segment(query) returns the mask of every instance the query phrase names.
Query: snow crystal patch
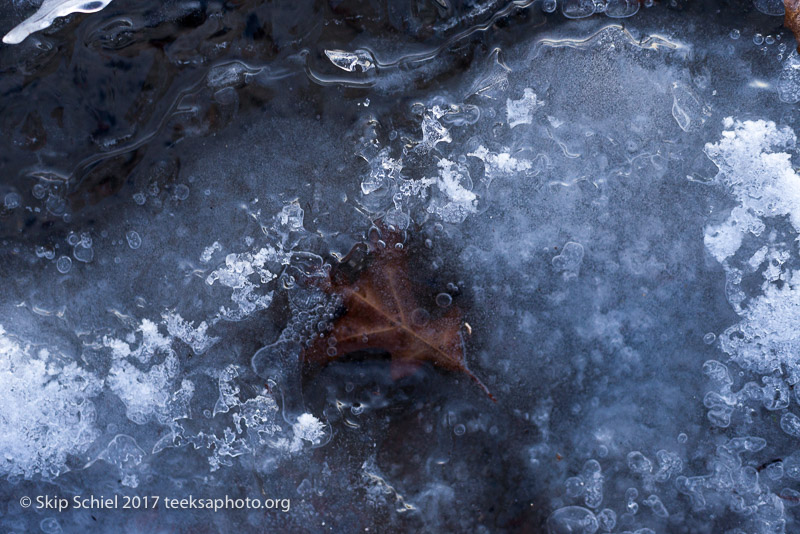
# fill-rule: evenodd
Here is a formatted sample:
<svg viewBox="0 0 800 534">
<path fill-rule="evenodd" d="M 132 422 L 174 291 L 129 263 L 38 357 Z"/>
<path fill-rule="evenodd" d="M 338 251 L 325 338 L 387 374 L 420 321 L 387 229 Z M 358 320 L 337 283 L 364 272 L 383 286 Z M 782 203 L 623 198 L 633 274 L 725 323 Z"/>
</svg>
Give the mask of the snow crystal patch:
<svg viewBox="0 0 800 534">
<path fill-rule="evenodd" d="M 207 335 L 208 324 L 204 321 L 194 328 L 194 322 L 187 322 L 180 314 L 173 312 L 162 314 L 168 331 L 170 335 L 182 341 L 191 347 L 196 356 L 202 354 L 217 342 L 220 338 Z"/>
<path fill-rule="evenodd" d="M 375 67 L 375 61 L 370 52 L 366 50 L 357 50 L 350 52 L 342 50 L 331 49 L 324 51 L 329 60 L 337 67 L 348 72 L 355 72 L 359 70 L 365 72 Z"/>
<path fill-rule="evenodd" d="M 166 423 L 188 415 L 188 403 L 194 392 L 194 384 L 188 380 L 183 380 L 179 389 L 172 393 L 180 368 L 177 357 L 171 348 L 172 340 L 160 334 L 157 324 L 143 318 L 139 330 L 143 335 L 138 347 L 132 350 L 128 343 L 106 336 L 103 340 L 103 345 L 111 349 L 114 359 L 107 380 L 107 385 L 126 405 L 128 418 L 138 424 L 145 424 L 151 419 Z M 149 364 L 156 354 L 163 357 L 163 362 L 153 364 L 148 368 L 142 368 L 142 364 Z M 135 342 L 129 338 L 129 344 Z"/>
<path fill-rule="evenodd" d="M 501 152 L 501 153 L 490 152 L 485 146 L 481 145 L 473 152 L 467 155 L 476 157 L 484 161 L 487 166 L 487 173 L 492 174 L 511 174 L 517 172 L 522 172 L 530 170 L 532 166 L 530 162 L 526 160 L 514 158 L 508 153 Z"/>
<path fill-rule="evenodd" d="M 780 287 L 771 283 L 764 283 L 764 294 L 750 301 L 743 315 L 743 321 L 727 329 L 720 338 L 720 346 L 726 352 L 741 366 L 763 372 L 779 370 L 782 364 L 797 370 L 800 366 L 800 337 L 797 326 L 800 322 L 800 270 L 791 272 L 791 277 Z"/>
<path fill-rule="evenodd" d="M 221 245 L 217 240 L 213 244 L 205 248 L 202 253 L 200 257 L 200 262 L 205 264 L 210 262 L 215 252 L 221 249 Z"/>
<path fill-rule="evenodd" d="M 402 168 L 401 162 L 389 156 L 389 152 L 388 148 L 384 148 L 376 156 L 369 160 L 370 168 L 370 173 L 361 181 L 361 190 L 364 195 L 368 195 L 388 186 L 394 180 L 399 179 Z"/>
<path fill-rule="evenodd" d="M 734 254 L 741 246 L 745 233 L 749 231 L 755 235 L 759 235 L 763 230 L 764 226 L 762 221 L 742 207 L 737 205 L 732 211 L 727 220 L 718 225 L 710 225 L 705 229 L 704 242 L 706 248 L 720 263 Z"/>
<path fill-rule="evenodd" d="M 293 429 L 295 438 L 307 441 L 313 444 L 317 444 L 324 435 L 324 425 L 313 415 L 309 413 L 304 413 L 297 418 L 297 422 L 293 425 Z"/>
<path fill-rule="evenodd" d="M 245 454 L 261 454 L 268 448 L 291 452 L 302 450 L 302 440 L 298 437 L 291 441 L 284 437 L 274 439 L 275 435 L 284 429 L 278 424 L 279 408 L 273 397 L 263 390 L 244 402 L 240 398 L 240 387 L 234 382 L 239 376 L 239 369 L 233 363 L 217 372 L 209 371 L 217 377 L 220 395 L 214 407 L 213 418 L 223 414 L 229 414 L 231 424 L 222 430 L 222 435 L 204 430 L 197 432 L 187 431 L 182 422 L 174 421 L 169 424 L 170 429 L 154 446 L 153 455 L 165 448 L 191 445 L 196 449 L 207 449 L 211 451 L 208 461 L 212 472 L 224 466 L 233 466 L 232 459 Z"/>
<path fill-rule="evenodd" d="M 145 456 L 145 452 L 140 448 L 134 438 L 123 434 L 119 434 L 113 439 L 102 453 L 97 458 L 117 467 L 120 471 L 121 477 L 121 485 L 132 488 L 137 488 L 139 484 L 138 469 L 142 462 Z"/>
<path fill-rule="evenodd" d="M 289 230 L 297 231 L 303 228 L 304 214 L 304 210 L 300 207 L 299 202 L 295 200 L 282 208 L 282 210 L 278 216 L 278 219 L 281 225 L 288 226 Z"/>
<path fill-rule="evenodd" d="M 507 119 L 510 129 L 521 124 L 531 124 L 535 109 L 544 105 L 544 102 L 538 100 L 537 96 L 531 88 L 525 88 L 521 99 L 517 100 L 507 99 L 506 104 L 506 111 Z"/>
<path fill-rule="evenodd" d="M 207 277 L 206 284 L 213 285 L 217 280 L 224 286 L 233 289 L 231 299 L 237 306 L 237 310 L 221 306 L 220 313 L 223 318 L 233 321 L 239 321 L 256 311 L 267 308 L 272 301 L 273 292 L 271 290 L 259 295 L 256 290 L 276 278 L 275 274 L 265 267 L 268 262 L 282 264 L 289 264 L 289 255 L 270 246 L 266 246 L 255 252 L 246 252 L 238 254 L 231 253 L 226 257 L 225 264 L 214 271 Z M 257 279 L 253 280 L 252 275 L 257 275 Z"/>
<path fill-rule="evenodd" d="M 194 384 L 188 380 L 183 380 L 179 389 L 171 394 L 179 369 L 178 359 L 174 354 L 170 354 L 163 363 L 154 365 L 144 371 L 126 360 L 115 362 L 110 371 L 107 380 L 109 387 L 125 403 L 127 418 L 138 424 L 145 424 L 152 419 L 163 424 L 188 416 L 188 404 L 194 392 Z"/>
<path fill-rule="evenodd" d="M 122 358 L 133 357 L 143 363 L 149 362 L 153 355 L 162 350 L 168 350 L 171 346 L 171 340 L 159 333 L 157 324 L 147 319 L 142 319 L 137 330 L 141 335 L 141 341 L 139 345 L 136 349 L 131 349 L 130 344 L 135 343 L 136 337 L 132 332 L 128 337 L 126 342 L 106 336 L 103 339 L 103 345 L 112 349 L 112 355 L 118 359 Z"/>
<path fill-rule="evenodd" d="M 444 111 L 438 106 L 434 106 L 424 115 L 421 126 L 423 138 L 417 148 L 423 152 L 426 153 L 435 148 L 438 143 L 449 143 L 453 141 L 450 135 L 449 130 L 440 123 L 439 119 L 444 115 Z"/>
<path fill-rule="evenodd" d="M 739 204 L 733 209 L 724 223 L 707 226 L 704 239 L 707 250 L 724 265 L 728 280 L 726 287 L 729 301 L 742 318 L 741 322 L 727 329 L 720 337 L 720 347 L 741 367 L 763 373 L 781 370 L 784 365 L 789 372 L 797 373 L 800 363 L 800 338 L 796 326 L 800 320 L 800 270 L 793 270 L 786 266 L 792 255 L 785 249 L 789 246 L 774 242 L 774 230 L 768 242 L 749 256 L 740 268 L 732 266 L 732 258 L 741 247 L 746 233 L 759 237 L 774 217 L 787 216 L 795 232 L 800 233 L 800 179 L 792 168 L 788 150 L 795 148 L 796 136 L 789 127 L 780 128 L 768 121 L 734 121 L 731 117 L 724 119 L 725 130 L 719 143 L 706 145 L 705 151 L 719 168 L 718 180 L 727 187 Z M 741 287 L 744 272 L 755 272 L 763 267 L 761 293 L 746 294 Z"/>
<path fill-rule="evenodd" d="M 446 199 L 444 203 L 434 200 L 429 207 L 429 211 L 438 214 L 445 222 L 454 223 L 462 223 L 468 215 L 477 212 L 477 196 L 469 189 L 473 186 L 466 170 L 446 159 L 442 159 L 438 162 L 439 174 L 436 184 L 440 191 L 445 195 Z"/>
<path fill-rule="evenodd" d="M 102 380 L 82 369 L 73 361 L 60 360 L 44 349 L 33 353 L 31 348 L 14 339 L 0 325 L 0 385 L 3 395 L 0 405 L 0 450 L 4 451 L 0 459 L 0 476 L 21 476 L 28 479 L 38 476 L 49 479 L 65 471 L 67 455 L 84 453 L 100 434 L 95 425 L 96 409 L 90 398 L 98 394 L 102 387 Z"/>
<path fill-rule="evenodd" d="M 280 438 L 273 443 L 274 447 L 291 453 L 295 453 L 302 450 L 304 441 L 308 442 L 313 446 L 319 445 L 325 436 L 325 425 L 311 413 L 305 413 L 297 417 L 296 421 L 292 426 L 293 435 L 291 440 L 284 438 Z"/>
<path fill-rule="evenodd" d="M 792 168 L 789 153 L 774 151 L 794 148 L 796 141 L 795 133 L 788 127 L 778 128 L 773 121 L 735 121 L 729 117 L 724 120 L 725 131 L 717 144 L 706 143 L 705 152 L 719 168 L 718 180 L 728 188 L 740 204 L 723 224 L 707 227 L 705 241 L 709 250 L 720 263 L 735 253 L 740 247 L 744 234 L 748 231 L 756 234 L 764 227 L 759 218 L 787 215 L 795 229 L 800 232 L 800 179 Z"/>
<path fill-rule="evenodd" d="M 462 184 L 465 179 L 463 175 L 459 173 L 454 163 L 443 158 L 437 163 L 441 170 L 439 175 L 438 186 L 453 202 L 472 204 L 477 198 L 475 194 L 464 187 Z"/>
</svg>

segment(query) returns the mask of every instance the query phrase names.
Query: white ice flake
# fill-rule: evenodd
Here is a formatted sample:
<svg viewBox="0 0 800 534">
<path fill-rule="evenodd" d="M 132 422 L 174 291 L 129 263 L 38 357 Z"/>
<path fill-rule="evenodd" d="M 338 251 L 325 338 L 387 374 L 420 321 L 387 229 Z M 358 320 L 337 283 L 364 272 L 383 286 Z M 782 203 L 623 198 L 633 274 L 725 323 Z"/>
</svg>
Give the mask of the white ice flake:
<svg viewBox="0 0 800 534">
<path fill-rule="evenodd" d="M 513 128 L 518 125 L 523 124 L 531 124 L 533 119 L 533 114 L 536 108 L 543 106 L 544 102 L 538 100 L 537 96 L 531 88 L 525 88 L 521 99 L 518 100 L 506 99 L 506 114 L 509 128 Z"/>
<path fill-rule="evenodd" d="M 52 25 L 56 18 L 63 17 L 73 13 L 93 13 L 103 9 L 113 0 L 44 0 L 38 10 L 30 17 L 15 27 L 3 37 L 3 42 L 7 44 L 17 44 L 21 42 L 33 33 L 47 28 Z"/>
</svg>

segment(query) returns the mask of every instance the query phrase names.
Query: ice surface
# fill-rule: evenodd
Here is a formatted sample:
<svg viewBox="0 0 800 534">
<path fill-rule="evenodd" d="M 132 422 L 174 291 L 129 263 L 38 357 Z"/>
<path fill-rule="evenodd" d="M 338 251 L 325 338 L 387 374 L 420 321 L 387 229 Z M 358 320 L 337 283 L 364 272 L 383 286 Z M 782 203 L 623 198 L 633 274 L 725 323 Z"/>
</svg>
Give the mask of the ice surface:
<svg viewBox="0 0 800 534">
<path fill-rule="evenodd" d="M 62 26 L 2 55 L 3 116 L 2 261 L 0 372 L 5 398 L 0 411 L 4 530 L 167 532 L 206 530 L 449 532 L 787 533 L 798 530 L 798 366 L 800 190 L 796 171 L 797 61 L 791 38 L 763 1 L 710 13 L 702 3 L 604 1 L 391 3 L 390 10 L 336 4 L 163 4 L 145 0 L 134 14 L 121 5 L 93 17 L 70 17 Z M 330 272 L 344 285 L 374 265 L 363 243 L 379 246 L 387 226 L 403 235 L 404 269 L 426 313 L 459 315 L 466 362 L 497 397 L 496 403 L 477 394 L 465 375 L 428 366 L 393 381 L 383 352 L 341 355 L 329 328 L 346 309 L 327 283 Z M 54 493 L 58 492 L 292 497 L 291 513 L 228 511 L 211 513 L 41 514 L 18 507 L 19 493 Z M 303 361 L 303 348 L 322 337 L 331 360 L 318 367 Z"/>
</svg>

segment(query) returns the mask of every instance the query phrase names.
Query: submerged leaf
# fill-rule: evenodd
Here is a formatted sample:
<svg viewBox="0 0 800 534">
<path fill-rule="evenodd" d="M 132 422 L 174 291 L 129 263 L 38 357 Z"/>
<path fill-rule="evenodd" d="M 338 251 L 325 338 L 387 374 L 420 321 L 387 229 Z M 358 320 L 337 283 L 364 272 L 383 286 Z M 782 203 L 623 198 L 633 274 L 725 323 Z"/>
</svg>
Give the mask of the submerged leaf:
<svg viewBox="0 0 800 534">
<path fill-rule="evenodd" d="M 792 31 L 798 44 L 798 52 L 800 52 L 800 0 L 784 0 L 785 11 L 784 20 L 784 26 Z"/>
<path fill-rule="evenodd" d="M 407 253 L 396 233 L 384 231 L 384 240 L 376 240 L 371 244 L 368 258 L 370 263 L 353 282 L 335 271 L 325 283 L 326 291 L 340 295 L 343 299 L 344 311 L 333 323 L 333 328 L 329 335 L 318 339 L 304 351 L 304 362 L 323 364 L 340 357 L 360 351 L 378 350 L 391 354 L 391 375 L 394 380 L 414 373 L 422 363 L 428 362 L 442 369 L 466 373 L 494 400 L 496 400 L 483 383 L 466 368 L 464 346 L 461 334 L 462 322 L 461 310 L 454 306 L 443 315 L 433 318 L 418 302 L 419 290 L 409 281 Z M 331 338 L 335 339 L 335 344 L 329 343 Z"/>
</svg>

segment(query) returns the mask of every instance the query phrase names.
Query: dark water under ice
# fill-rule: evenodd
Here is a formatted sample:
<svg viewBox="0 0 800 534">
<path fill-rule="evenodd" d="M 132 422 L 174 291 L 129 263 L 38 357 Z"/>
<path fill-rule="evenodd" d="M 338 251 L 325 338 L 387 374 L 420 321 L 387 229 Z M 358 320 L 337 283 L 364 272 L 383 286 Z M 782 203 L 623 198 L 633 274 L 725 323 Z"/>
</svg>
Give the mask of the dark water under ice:
<svg viewBox="0 0 800 534">
<path fill-rule="evenodd" d="M 18 44 L 0 44 L 0 432 L 0 525 L 4 532 L 180 532 L 797 533 L 800 507 L 799 324 L 800 177 L 794 171 L 800 88 L 800 60 L 773 2 L 597 3 L 607 11 L 585 17 L 586 2 L 404 1 L 255 2 L 115 0 L 97 13 L 69 15 Z M 421 288 L 420 307 L 435 316 L 459 307 L 467 366 L 497 398 L 495 403 L 463 372 L 448 372 L 427 363 L 413 375 L 392 381 L 387 354 L 368 350 L 303 373 L 302 346 L 328 333 L 343 307 L 308 279 L 378 232 L 375 222 L 402 230 L 410 280 Z M 213 498 L 260 499 L 262 509 L 173 509 L 163 499 Z M 34 2 L 8 0 L 0 4 L 0 35 L 37 11 Z M 115 497 L 140 509 L 79 509 L 74 497 Z M 64 510 L 39 506 L 37 495 L 68 499 Z M 131 498 L 160 497 L 158 508 Z"/>
</svg>

